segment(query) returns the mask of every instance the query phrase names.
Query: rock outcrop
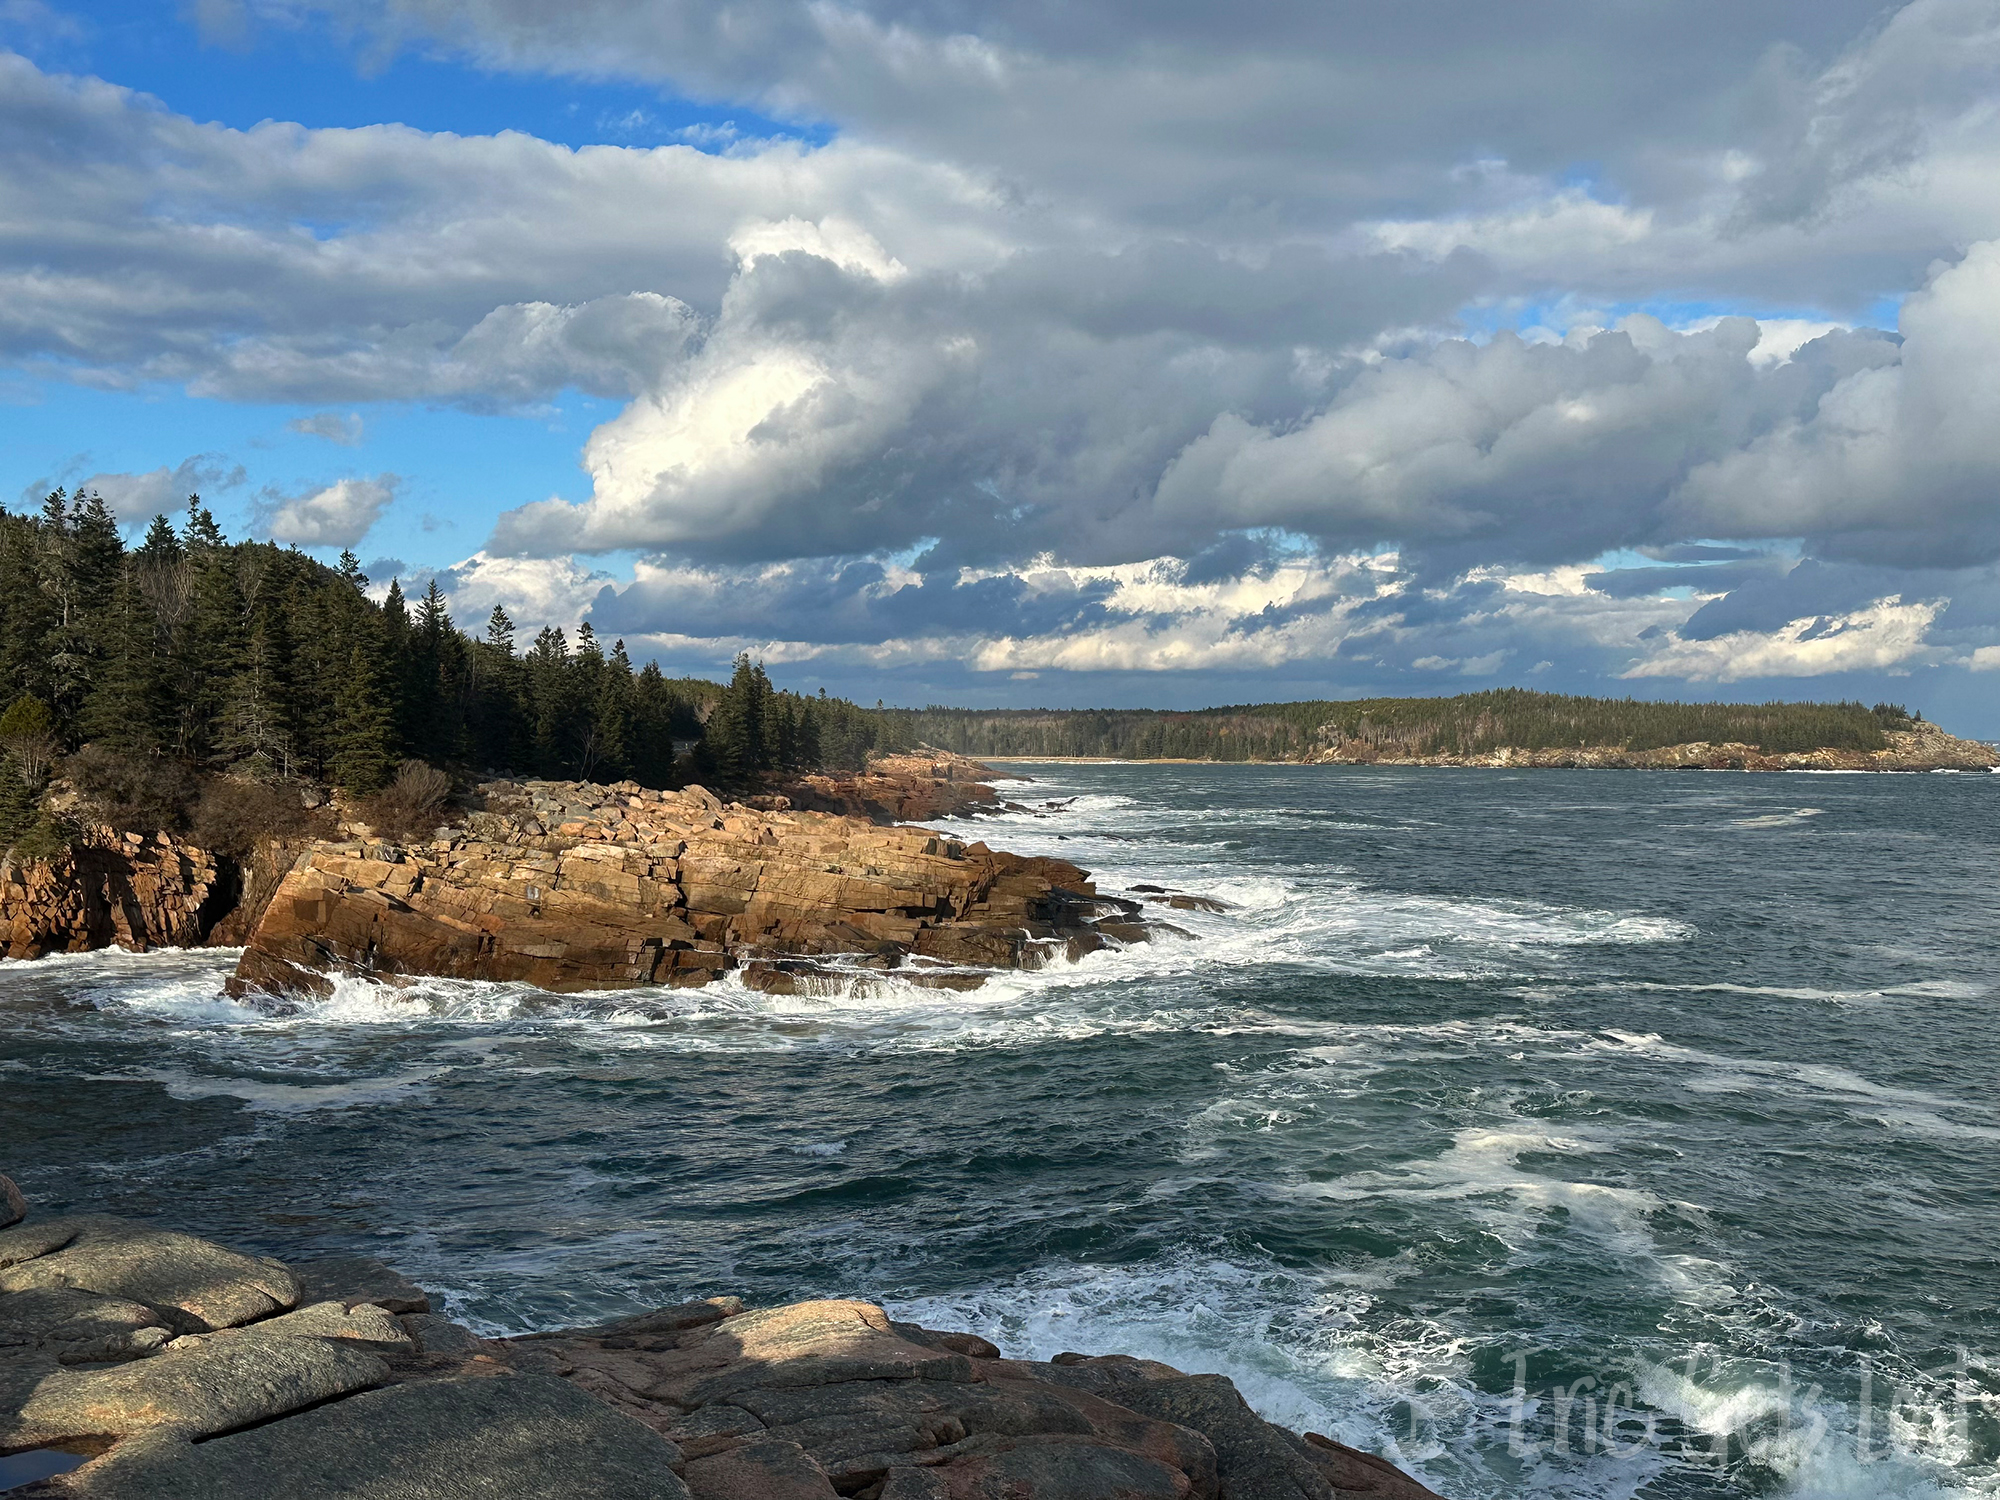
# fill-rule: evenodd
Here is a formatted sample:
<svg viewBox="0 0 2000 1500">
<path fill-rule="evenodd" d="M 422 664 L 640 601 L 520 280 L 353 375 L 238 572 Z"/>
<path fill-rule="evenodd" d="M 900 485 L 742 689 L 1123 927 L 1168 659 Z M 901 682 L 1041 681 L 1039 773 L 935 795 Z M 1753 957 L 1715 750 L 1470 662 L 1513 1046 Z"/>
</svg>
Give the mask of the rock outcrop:
<svg viewBox="0 0 2000 1500">
<path fill-rule="evenodd" d="M 972 988 L 992 969 L 1030 967 L 1150 935 L 1138 902 L 1099 895 L 1084 871 L 1061 860 L 1015 856 L 915 827 L 888 827 L 821 812 L 725 803 L 698 787 L 662 793 L 627 783 L 494 782 L 479 788 L 486 807 L 447 837 L 408 847 L 376 843 L 317 844 L 285 878 L 247 944 L 232 990 L 326 990 L 337 973 L 523 981 L 554 991 L 701 984 L 734 969 L 756 988 L 783 992 L 846 984 L 857 971 L 896 969 L 915 983 Z"/>
<path fill-rule="evenodd" d="M 1262 1421 L 1226 1379 L 1120 1355 L 1061 1354 L 1049 1363 L 1004 1358 L 985 1338 L 902 1323 L 871 1302 L 833 1299 L 751 1311 L 733 1297 L 710 1298 L 591 1328 L 490 1341 L 429 1311 L 425 1295 L 381 1264 L 352 1256 L 286 1267 L 176 1233 L 97 1216 L 36 1220 L 0 1231 L 0 1487 L 18 1500 L 254 1500 L 356 1497 L 408 1500 L 503 1494 L 519 1500 L 1107 1500 L 1436 1500 L 1431 1491 L 1380 1457 Z"/>
<path fill-rule="evenodd" d="M 1505 747 L 1477 755 L 1444 754 L 1412 756 L 1367 739 L 1341 737 L 1335 725 L 1322 727 L 1323 746 L 1305 758 L 1311 763 L 1489 767 L 1532 769 L 1631 769 L 1780 771 L 1819 770 L 1897 772 L 1944 770 L 1985 771 L 2000 766 L 2000 752 L 1986 744 L 1953 736 L 1932 723 L 1919 721 L 1907 729 L 1886 731 L 1887 747 L 1877 751 L 1824 748 L 1771 754 L 1752 744 L 1696 742 L 1636 751 L 1616 746 L 1587 746 L 1528 749 Z"/>
<path fill-rule="evenodd" d="M 204 940 L 220 909 L 234 902 L 229 877 L 211 854 L 171 834 L 121 834 L 107 828 L 92 830 L 69 849 L 50 858 L 0 863 L 0 931 L 8 958 L 33 958 L 52 952 L 80 952 L 114 945 L 140 951 L 158 947 L 195 945 Z"/>
<path fill-rule="evenodd" d="M 878 824 L 922 822 L 994 809 L 1001 801 L 989 782 L 1005 775 L 981 763 L 947 752 L 917 752 L 874 758 L 862 773 L 811 774 L 785 784 L 776 798 L 751 798 L 752 805 L 774 807 L 779 805 L 861 818 Z"/>
</svg>

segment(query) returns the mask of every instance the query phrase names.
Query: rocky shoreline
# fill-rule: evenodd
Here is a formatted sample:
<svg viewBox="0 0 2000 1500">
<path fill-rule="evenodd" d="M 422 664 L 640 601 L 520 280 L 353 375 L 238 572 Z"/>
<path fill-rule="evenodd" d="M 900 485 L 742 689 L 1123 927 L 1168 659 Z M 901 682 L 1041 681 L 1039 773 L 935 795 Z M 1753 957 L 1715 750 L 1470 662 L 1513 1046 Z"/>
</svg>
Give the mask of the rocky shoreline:
<svg viewBox="0 0 2000 1500">
<path fill-rule="evenodd" d="M 1907 729 L 1885 731 L 1886 748 L 1874 751 L 1824 748 L 1771 754 L 1749 744 L 1696 742 L 1636 751 L 1616 746 L 1585 746 L 1527 750 L 1507 746 L 1482 755 L 1394 756 L 1363 740 L 1337 740 L 1307 758 L 1308 763 L 1552 769 L 1925 772 L 1937 770 L 1988 771 L 2000 766 L 2000 752 L 1987 744 L 1954 736 L 1931 723 L 1919 721 Z"/>
<path fill-rule="evenodd" d="M 833 992 L 888 969 L 921 986 L 968 990 L 996 970 L 1030 968 L 1175 930 L 1145 919 L 1143 901 L 1099 893 L 1085 871 L 1060 859 L 1020 857 L 916 827 L 793 808 L 787 796 L 763 797 L 761 806 L 724 802 L 700 787 L 650 792 L 637 783 L 491 782 L 477 788 L 481 809 L 426 843 L 407 846 L 361 840 L 313 845 L 282 881 L 249 939 L 230 992 L 326 992 L 339 975 L 389 979 L 417 976 L 524 982 L 555 992 L 657 985 L 696 986 L 735 971 L 748 986 L 771 993 Z"/>
<path fill-rule="evenodd" d="M 1136 764 L 1203 764 L 1250 763 L 1462 768 L 1548 769 L 1921 772 L 1936 771 L 1991 771 L 2000 767 L 2000 752 L 1992 745 L 1952 735 L 1930 722 L 1917 722 L 1906 730 L 1886 730 L 1887 747 L 1878 751 L 1821 748 L 1808 751 L 1769 753 L 1757 746 L 1735 742 L 1692 742 L 1638 751 L 1612 745 L 1528 749 L 1507 746 L 1479 754 L 1407 755 L 1376 740 L 1330 735 L 1321 747 L 1299 758 L 1261 762 L 1233 762 L 1173 757 L 1124 761 Z M 988 756 L 993 763 L 1091 764 L 1113 762 L 1120 757 Z"/>
<path fill-rule="evenodd" d="M 168 1229 L 102 1215 L 32 1216 L 11 1181 L 1 1178 L 0 1257 L 0 1490 L 19 1500 L 435 1500 L 504 1495 L 517 1500 L 1169 1500 L 1424 1500 L 1434 1493 L 1385 1460 L 1314 1433 L 1297 1434 L 1259 1419 L 1228 1380 L 1125 1355 L 1061 1354 L 1048 1363 L 1007 1358 L 982 1337 L 899 1322 L 877 1303 L 837 1298 L 752 1310 L 732 1296 L 713 1296 L 591 1327 L 487 1340 L 440 1314 L 426 1293 L 381 1263 L 356 1256 L 282 1263 Z"/>
<path fill-rule="evenodd" d="M 852 965 L 925 969 L 927 983 L 966 987 L 966 966 L 1033 966 L 1052 952 L 1076 953 L 1145 935 L 1136 903 L 1098 896 L 1081 870 L 1059 861 L 1031 861 L 893 826 L 1006 806 L 989 783 L 996 773 L 957 756 L 884 757 L 859 774 L 806 776 L 737 805 L 703 792 L 649 793 L 634 784 L 488 783 L 473 800 L 475 811 L 410 849 L 350 822 L 334 838 L 267 838 L 242 860 L 225 859 L 179 835 L 87 826 L 67 850 L 47 858 L 0 862 L 0 947 L 13 959 L 110 947 L 253 946 L 247 984 L 324 989 L 328 972 L 520 978 L 560 990 L 634 983 L 697 983 L 740 966 L 758 987 L 781 990 L 812 982 L 831 954 Z M 462 954 L 467 912 L 489 953 Z M 327 906 L 326 932 L 300 913 L 298 901 Z M 403 921 L 419 888 L 428 925 Z"/>
</svg>

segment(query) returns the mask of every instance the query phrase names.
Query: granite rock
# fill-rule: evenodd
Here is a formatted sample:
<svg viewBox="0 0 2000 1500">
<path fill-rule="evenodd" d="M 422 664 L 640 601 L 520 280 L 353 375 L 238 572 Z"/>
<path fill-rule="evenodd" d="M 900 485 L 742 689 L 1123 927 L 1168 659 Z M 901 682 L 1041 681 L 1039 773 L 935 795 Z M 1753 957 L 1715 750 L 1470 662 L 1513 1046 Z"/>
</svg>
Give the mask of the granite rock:
<svg viewBox="0 0 2000 1500">
<path fill-rule="evenodd" d="M 231 992 L 327 991 L 336 975 L 445 977 L 526 982 L 554 991 L 705 983 L 736 969 L 751 986 L 776 993 L 847 992 L 889 969 L 920 984 L 967 988 L 995 968 L 1030 968 L 1168 930 L 1140 921 L 1141 903 L 1098 893 L 1084 871 L 1062 860 L 1020 857 L 917 827 L 883 827 L 851 817 L 776 806 L 726 804 L 699 787 L 660 793 L 635 786 L 532 782 L 493 782 L 479 788 L 486 807 L 444 837 L 417 846 L 318 843 L 287 873 L 247 943 Z"/>
</svg>

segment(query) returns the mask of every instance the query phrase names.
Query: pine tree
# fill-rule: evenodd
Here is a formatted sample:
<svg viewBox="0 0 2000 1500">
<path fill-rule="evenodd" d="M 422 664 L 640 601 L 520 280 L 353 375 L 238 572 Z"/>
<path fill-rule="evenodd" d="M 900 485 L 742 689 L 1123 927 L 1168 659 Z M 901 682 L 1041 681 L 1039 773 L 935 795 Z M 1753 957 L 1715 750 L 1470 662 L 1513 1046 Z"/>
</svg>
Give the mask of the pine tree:
<svg viewBox="0 0 2000 1500">
<path fill-rule="evenodd" d="M 183 540 L 186 550 L 191 553 L 212 549 L 218 549 L 226 545 L 226 539 L 210 512 L 201 503 L 198 494 L 188 496 L 188 512 L 183 531 Z"/>
<path fill-rule="evenodd" d="M 340 690 L 336 696 L 331 767 L 335 781 L 352 795 L 363 795 L 381 789 L 388 782 L 395 763 L 392 746 L 393 728 L 386 694 L 381 689 L 369 657 L 357 646 L 350 651 Z"/>
<path fill-rule="evenodd" d="M 567 640 L 559 627 L 544 626 L 525 660 L 531 762 L 541 775 L 560 776 L 569 768 L 576 714 Z"/>
<path fill-rule="evenodd" d="M 583 772 L 586 778 L 622 779 L 630 772 L 634 714 L 633 683 L 629 658 L 622 639 L 617 641 L 611 658 L 602 664 L 591 708 L 591 762 Z"/>
</svg>

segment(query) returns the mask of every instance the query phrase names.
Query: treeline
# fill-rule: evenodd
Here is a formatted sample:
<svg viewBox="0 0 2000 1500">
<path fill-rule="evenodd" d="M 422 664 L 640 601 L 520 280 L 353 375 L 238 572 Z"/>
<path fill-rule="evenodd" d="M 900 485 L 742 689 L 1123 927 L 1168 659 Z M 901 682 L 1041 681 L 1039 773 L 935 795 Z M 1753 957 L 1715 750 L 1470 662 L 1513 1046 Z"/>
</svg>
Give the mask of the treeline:
<svg viewBox="0 0 2000 1500">
<path fill-rule="evenodd" d="M 1602 745 L 1639 751 L 1692 742 L 1747 744 L 1771 754 L 1826 748 L 1877 750 L 1886 746 L 1885 730 L 1907 726 L 1915 718 L 1900 706 L 1851 703 L 1694 704 L 1583 697 L 1507 689 L 1443 698 L 1388 698 L 1235 706 L 1185 712 L 1149 710 L 965 710 L 939 707 L 888 711 L 902 737 L 971 756 L 1174 758 L 1228 761 L 1297 760 L 1340 743 L 1367 744 L 1383 755 L 1483 754 L 1505 747 L 1533 750 Z"/>
<path fill-rule="evenodd" d="M 878 716 L 843 701 L 774 691 L 761 668 L 742 661 L 731 684 L 665 676 L 653 662 L 636 671 L 621 640 L 604 645 L 586 621 L 572 635 L 552 625 L 524 643 L 498 606 L 476 636 L 456 628 L 435 581 L 413 604 L 393 581 L 378 604 L 351 553 L 331 568 L 290 547 L 228 540 L 196 496 L 179 527 L 157 516 L 138 545 L 128 548 L 102 499 L 55 492 L 35 515 L 0 512 L 0 708 L 13 717 L 0 730 L 0 826 L 19 819 L 23 785 L 31 800 L 56 764 L 88 743 L 103 757 L 250 782 L 312 781 L 362 796 L 380 790 L 408 760 L 471 774 L 490 772 L 671 786 L 700 775 L 734 787 L 771 773 L 860 765 L 888 728 Z"/>
</svg>

